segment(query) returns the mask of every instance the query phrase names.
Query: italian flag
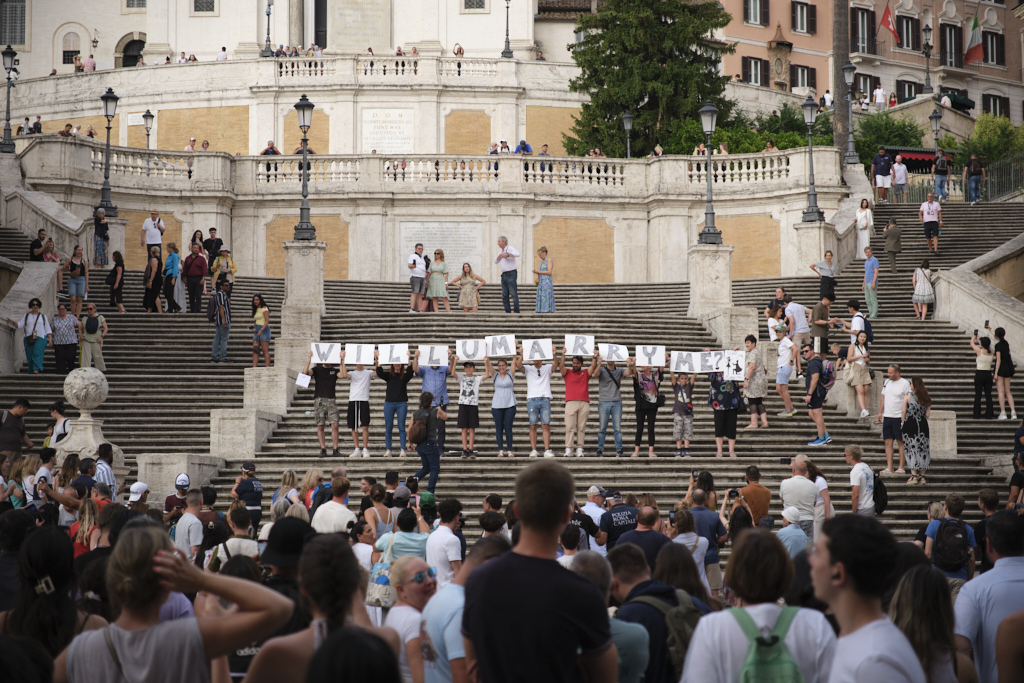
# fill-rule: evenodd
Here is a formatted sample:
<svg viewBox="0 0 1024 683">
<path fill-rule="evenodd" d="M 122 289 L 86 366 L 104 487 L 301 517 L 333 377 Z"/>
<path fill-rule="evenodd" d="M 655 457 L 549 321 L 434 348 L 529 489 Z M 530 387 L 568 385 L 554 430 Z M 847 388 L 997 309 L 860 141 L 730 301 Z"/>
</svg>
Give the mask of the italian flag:
<svg viewBox="0 0 1024 683">
<path fill-rule="evenodd" d="M 965 65 L 983 60 L 984 54 L 979 24 L 977 16 L 975 16 L 972 27 L 965 55 L 964 62 Z"/>
</svg>

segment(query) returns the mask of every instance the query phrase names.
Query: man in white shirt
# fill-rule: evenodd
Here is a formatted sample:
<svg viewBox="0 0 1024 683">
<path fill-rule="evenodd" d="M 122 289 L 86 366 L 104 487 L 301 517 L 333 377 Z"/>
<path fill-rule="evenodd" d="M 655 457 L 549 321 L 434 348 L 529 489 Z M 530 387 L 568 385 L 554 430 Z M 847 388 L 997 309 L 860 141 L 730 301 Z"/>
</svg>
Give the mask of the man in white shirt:
<svg viewBox="0 0 1024 683">
<path fill-rule="evenodd" d="M 951 101 L 948 95 L 948 93 L 944 93 L 940 101 L 940 104 L 945 107 L 950 108 L 952 107 Z"/>
<path fill-rule="evenodd" d="M 883 473 L 884 475 L 905 474 L 905 463 L 904 446 L 901 428 L 903 401 L 906 395 L 912 391 L 911 383 L 900 376 L 900 366 L 894 363 L 889 365 L 887 372 L 888 378 L 884 381 L 877 421 L 883 425 L 882 429 L 887 461 L 887 468 Z M 899 468 L 893 471 L 893 441 L 898 442 L 899 458 Z"/>
<path fill-rule="evenodd" d="M 411 287 L 410 302 L 410 313 L 421 312 L 425 309 L 426 302 L 427 282 L 426 262 L 422 255 L 424 248 L 422 242 L 415 245 L 414 253 L 410 255 L 407 265 L 410 271 L 410 283 Z"/>
<path fill-rule="evenodd" d="M 178 520 L 175 527 L 174 542 L 175 547 L 182 551 L 193 562 L 203 542 L 203 525 L 198 516 L 202 506 L 202 496 L 200 491 L 196 489 L 190 489 L 185 496 L 185 507 L 184 511 Z"/>
<path fill-rule="evenodd" d="M 826 109 L 832 109 L 833 103 L 833 97 L 828 89 L 827 89 L 824 95 L 824 101 Z"/>
<path fill-rule="evenodd" d="M 343 533 L 348 534 L 357 521 L 357 516 L 344 503 L 350 489 L 350 481 L 341 473 L 332 476 L 331 485 L 332 499 L 320 505 L 316 510 L 311 522 L 312 527 L 319 533 Z"/>
<path fill-rule="evenodd" d="M 815 503 L 817 496 L 817 487 L 807 476 L 807 466 L 805 462 L 792 459 L 790 461 L 792 477 L 784 480 L 780 484 L 779 492 L 783 507 L 795 507 L 801 516 L 798 525 L 805 533 L 809 543 L 813 543 L 813 524 Z"/>
<path fill-rule="evenodd" d="M 850 334 L 850 344 L 854 346 L 857 342 L 857 337 L 858 333 L 866 328 L 864 315 L 859 311 L 860 303 L 858 299 L 852 299 L 847 302 L 848 312 L 851 316 L 851 321 L 847 323 L 839 318 L 834 318 L 833 322 L 842 323 L 842 331 Z"/>
<path fill-rule="evenodd" d="M 229 58 L 226 52 L 226 47 L 222 47 L 221 52 L 217 54 L 216 61 L 225 61 Z"/>
<path fill-rule="evenodd" d="M 774 328 L 770 328 L 770 332 L 775 334 L 774 341 L 778 341 L 777 357 L 777 369 L 775 390 L 783 400 L 784 408 L 778 415 L 784 417 L 794 417 L 797 411 L 793 405 L 789 390 L 789 383 L 793 373 L 794 357 L 794 343 L 785 333 L 785 324 L 780 321 Z"/>
<path fill-rule="evenodd" d="M 840 627 L 841 636 L 838 640 L 828 683 L 861 683 L 873 681 L 889 683 L 924 683 L 926 679 L 921 665 L 906 636 L 890 621 L 881 608 L 881 597 L 890 586 L 890 576 L 895 570 L 899 554 L 898 544 L 892 534 L 878 521 L 854 515 L 840 515 L 826 520 L 815 546 L 815 552 L 808 556 L 815 596 L 829 605 Z"/>
<path fill-rule="evenodd" d="M 863 451 L 860 446 L 852 444 L 845 447 L 844 456 L 847 463 L 852 466 L 850 474 L 850 481 L 852 489 L 852 513 L 859 515 L 874 518 L 875 512 L 873 495 L 874 481 L 874 476 L 869 466 L 862 462 Z"/>
<path fill-rule="evenodd" d="M 159 212 L 155 210 L 150 212 L 150 218 L 145 219 L 142 227 L 141 238 L 142 245 L 146 250 L 147 256 L 154 246 L 158 248 L 162 257 L 162 237 L 166 229 L 164 222 L 159 216 Z"/>
<path fill-rule="evenodd" d="M 187 62 L 187 59 L 184 52 L 181 52 L 179 57 L 177 58 L 176 63 L 179 64 L 183 64 Z"/>
<path fill-rule="evenodd" d="M 897 154 L 892 170 L 892 176 L 894 199 L 895 203 L 902 203 L 907 198 L 908 176 L 908 169 L 904 163 L 901 155 Z"/>
<path fill-rule="evenodd" d="M 940 229 L 943 224 L 941 204 L 935 201 L 935 192 L 929 192 L 927 196 L 927 201 L 919 206 L 919 219 L 922 223 L 926 239 L 926 245 L 929 253 L 938 253 L 938 238 Z"/>
<path fill-rule="evenodd" d="M 369 457 L 368 446 L 370 415 L 369 401 L 370 383 L 376 371 L 366 369 L 363 364 L 357 364 L 354 370 L 348 372 L 345 365 L 345 353 L 341 352 L 341 379 L 350 379 L 350 387 L 347 420 L 348 427 L 351 431 L 355 450 L 350 457 Z M 358 437 L 360 428 L 362 433 L 362 448 L 360 452 Z"/>
<path fill-rule="evenodd" d="M 880 83 L 879 83 L 873 92 L 872 96 L 872 100 L 877 111 L 883 111 L 886 107 L 886 94 Z"/>
<path fill-rule="evenodd" d="M 520 313 L 517 285 L 518 274 L 516 260 L 521 254 L 514 248 L 510 247 L 505 235 L 498 238 L 498 245 L 501 250 L 494 262 L 500 266 L 501 274 L 502 296 L 503 307 L 506 313 Z M 510 296 L 512 300 L 512 306 L 510 309 Z"/>
<path fill-rule="evenodd" d="M 973 649 L 975 666 L 981 683 L 997 683 L 1000 678 L 997 668 L 996 641 L 1000 623 L 1014 612 L 1024 609 L 1024 518 L 1012 511 L 1003 511 L 987 517 L 985 550 L 995 567 L 962 585 L 955 603 L 955 629 L 957 649 L 968 656 Z M 1004 675 L 1003 680 L 1011 680 Z"/>
<path fill-rule="evenodd" d="M 519 353 L 515 360 L 517 368 L 525 374 L 527 385 L 527 408 L 529 417 L 531 450 L 530 457 L 538 457 L 537 444 L 537 426 L 540 425 L 543 433 L 544 457 L 555 457 L 550 448 L 551 392 L 550 381 L 553 365 L 544 365 L 541 360 L 535 360 L 532 364 L 523 366 L 523 350 L 520 345 Z"/>
<path fill-rule="evenodd" d="M 809 325 L 807 319 L 807 308 L 794 301 L 787 293 L 785 298 L 790 300 L 786 302 L 785 313 L 787 324 L 787 334 L 791 339 L 798 350 L 811 342 Z M 797 378 L 801 376 L 801 358 L 798 352 L 795 359 Z"/>
<path fill-rule="evenodd" d="M 580 509 L 586 514 L 597 524 L 600 525 L 601 518 L 606 510 L 604 506 L 606 490 L 602 487 L 598 485 L 592 485 L 587 492 L 587 503 Z M 597 544 L 595 538 L 592 536 L 589 540 L 590 549 L 603 556 L 607 554 L 607 548 L 603 545 Z"/>
<path fill-rule="evenodd" d="M 437 509 L 440 523 L 430 535 L 426 543 L 426 560 L 428 565 L 435 568 L 437 573 L 437 581 L 439 589 L 449 584 L 460 570 L 462 565 L 461 542 L 454 532 L 459 528 L 462 505 L 457 499 L 443 499 L 438 502 Z"/>
</svg>

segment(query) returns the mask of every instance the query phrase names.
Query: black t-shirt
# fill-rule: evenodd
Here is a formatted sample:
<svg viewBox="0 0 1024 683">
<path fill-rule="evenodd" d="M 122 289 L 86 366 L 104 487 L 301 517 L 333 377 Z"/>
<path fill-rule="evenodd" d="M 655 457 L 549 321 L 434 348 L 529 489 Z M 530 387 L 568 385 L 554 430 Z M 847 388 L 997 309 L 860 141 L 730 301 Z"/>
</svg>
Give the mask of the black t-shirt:
<svg viewBox="0 0 1024 683">
<path fill-rule="evenodd" d="M 521 683 L 525 680 L 550 681 L 580 681 L 576 663 L 578 652 L 585 657 L 599 656 L 612 644 L 606 605 L 595 585 L 586 579 L 565 569 L 555 560 L 535 558 L 509 552 L 478 567 L 470 576 L 465 588 L 465 605 L 462 624 L 462 635 L 472 640 L 480 668 L 480 680 L 490 683 Z M 537 618 L 536 605 L 545 605 L 544 618 Z M 514 644 L 509 639 L 509 633 L 515 633 Z"/>
<path fill-rule="evenodd" d="M 1005 339 L 996 343 L 993 350 L 994 354 L 999 354 L 1000 371 L 1003 371 L 1012 364 L 1012 359 L 1008 342 Z"/>
<path fill-rule="evenodd" d="M 24 421 L 22 417 L 13 414 L 8 411 L 0 411 L 0 419 L 4 419 L 0 426 L 0 450 L 5 451 L 21 452 L 24 443 L 23 439 L 26 433 Z M 6 415 L 6 419 L 2 418 Z"/>
<path fill-rule="evenodd" d="M 310 373 L 315 383 L 314 392 L 314 397 L 319 398 L 336 399 L 336 389 L 339 373 L 339 368 L 334 366 L 327 366 L 317 365 L 312 368 Z"/>
<path fill-rule="evenodd" d="M 981 560 L 981 566 L 980 571 L 983 572 L 993 568 L 994 564 L 989 558 L 986 551 L 987 523 L 989 517 L 983 517 L 973 528 L 976 544 L 976 556 L 980 556 Z"/>
<path fill-rule="evenodd" d="M 641 548 L 652 572 L 654 569 L 658 553 L 664 545 L 673 542 L 664 534 L 655 530 L 640 531 L 635 529 L 622 534 L 618 540 L 619 544 L 631 543 Z"/>
<path fill-rule="evenodd" d="M 104 237 L 104 238 L 108 236 L 108 224 L 105 222 L 101 222 L 101 220 L 98 216 L 94 216 L 94 234 L 99 237 Z"/>
<path fill-rule="evenodd" d="M 112 555 L 113 548 L 109 546 L 104 546 L 87 552 L 74 559 L 74 563 L 75 575 L 81 577 L 86 568 L 93 562 Z"/>
<path fill-rule="evenodd" d="M 1017 499 L 1011 500 L 1008 502 L 1017 503 L 1022 491 L 1024 488 L 1024 472 L 1020 471 L 1015 471 L 1012 476 L 1009 484 L 1011 489 L 1016 486 L 1018 490 L 1017 495 Z"/>
<path fill-rule="evenodd" d="M 929 524 L 924 524 L 919 530 L 915 536 L 914 540 L 924 544 L 926 543 L 926 531 Z"/>
<path fill-rule="evenodd" d="M 611 508 L 602 515 L 600 523 L 600 529 L 608 534 L 606 545 L 607 551 L 613 549 L 619 537 L 623 534 L 636 528 L 639 509 L 623 505 L 619 505 Z"/>
<path fill-rule="evenodd" d="M 776 307 L 780 308 L 785 309 L 786 305 L 784 301 L 780 299 L 772 299 L 767 307 L 769 312 Z"/>
<path fill-rule="evenodd" d="M 361 499 L 359 516 L 364 517 L 365 513 L 369 508 L 373 507 L 373 501 L 368 494 Z"/>
<path fill-rule="evenodd" d="M 408 402 L 408 398 L 407 385 L 414 375 L 412 365 L 406 367 L 405 371 L 399 375 L 393 374 L 390 370 L 386 370 L 380 366 L 376 366 L 376 373 L 380 378 L 386 382 L 386 387 L 385 402 L 397 402 L 404 403 Z"/>
<path fill-rule="evenodd" d="M 1022 439 L 1024 439 L 1024 426 L 1018 428 L 1015 432 L 1014 441 L 1014 447 L 1013 452 L 1016 453 L 1024 452 L 1024 443 L 1022 443 Z"/>
<path fill-rule="evenodd" d="M 289 621 L 270 637 L 278 637 L 298 632 L 309 626 L 310 620 L 306 618 L 299 604 L 299 588 L 297 580 L 276 576 L 271 576 L 264 582 L 265 586 L 293 600 L 294 604 L 292 616 Z M 240 648 L 228 655 L 228 662 L 233 681 L 240 682 L 249 669 L 252 661 L 259 652 L 262 646 L 267 641 L 257 641 L 249 645 Z"/>
<path fill-rule="evenodd" d="M 238 495 L 239 499 L 245 503 L 247 507 L 258 507 L 262 504 L 263 490 L 261 482 L 255 478 L 243 478 L 235 490 Z"/>
<path fill-rule="evenodd" d="M 219 256 L 223 241 L 219 238 L 209 238 L 203 241 L 203 248 L 209 255 L 211 261 Z"/>
<path fill-rule="evenodd" d="M 576 550 L 590 550 L 589 537 L 596 537 L 600 530 L 598 526 L 590 516 L 578 509 L 575 509 L 569 523 L 581 530 L 580 542 Z"/>
<path fill-rule="evenodd" d="M 36 239 L 31 242 L 30 249 L 30 261 L 39 262 L 44 261 L 43 252 L 41 251 L 36 255 L 36 249 L 42 249 L 44 243 L 40 240 Z"/>
<path fill-rule="evenodd" d="M 426 434 L 422 443 L 437 443 L 437 408 L 430 409 L 417 409 L 413 414 L 413 421 L 418 421 L 426 419 Z"/>
<path fill-rule="evenodd" d="M 807 364 L 805 371 L 806 392 L 810 394 L 810 389 L 813 375 L 818 374 L 818 382 L 815 391 L 819 396 L 823 396 L 827 391 L 824 387 L 824 364 L 820 358 L 814 356 Z"/>
</svg>

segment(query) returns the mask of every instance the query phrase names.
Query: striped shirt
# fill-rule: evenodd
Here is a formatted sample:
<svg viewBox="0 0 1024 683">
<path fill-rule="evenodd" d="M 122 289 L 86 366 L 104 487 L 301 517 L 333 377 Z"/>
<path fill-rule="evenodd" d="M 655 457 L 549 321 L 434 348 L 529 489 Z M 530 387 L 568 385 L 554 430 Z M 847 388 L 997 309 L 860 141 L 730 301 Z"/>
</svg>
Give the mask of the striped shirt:
<svg viewBox="0 0 1024 683">
<path fill-rule="evenodd" d="M 94 477 L 95 481 L 105 483 L 110 489 L 112 498 L 116 496 L 117 492 L 116 482 L 113 471 L 108 463 L 101 459 L 96 459 L 96 473 Z"/>
<path fill-rule="evenodd" d="M 223 307 L 224 311 L 224 325 L 221 324 L 221 318 L 219 308 L 216 317 L 216 325 L 220 327 L 230 327 L 231 321 L 230 301 L 225 291 L 222 289 L 216 293 L 216 299 L 218 307 Z"/>
</svg>

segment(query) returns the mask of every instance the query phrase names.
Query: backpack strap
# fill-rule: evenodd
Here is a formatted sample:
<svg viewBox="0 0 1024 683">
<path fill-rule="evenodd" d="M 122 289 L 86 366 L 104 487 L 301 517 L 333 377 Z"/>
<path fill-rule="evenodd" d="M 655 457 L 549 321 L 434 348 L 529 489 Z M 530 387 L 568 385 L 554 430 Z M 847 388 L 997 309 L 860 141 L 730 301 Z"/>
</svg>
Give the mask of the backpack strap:
<svg viewBox="0 0 1024 683">
<path fill-rule="evenodd" d="M 772 636 L 777 636 L 780 641 L 784 640 L 789 629 L 796 616 L 798 611 L 798 607 L 786 607 L 781 612 L 772 631 Z"/>
<path fill-rule="evenodd" d="M 746 636 L 752 645 L 757 643 L 759 639 L 763 638 L 761 632 L 747 612 L 741 608 L 733 608 L 728 611 L 736 620 Z"/>
</svg>

